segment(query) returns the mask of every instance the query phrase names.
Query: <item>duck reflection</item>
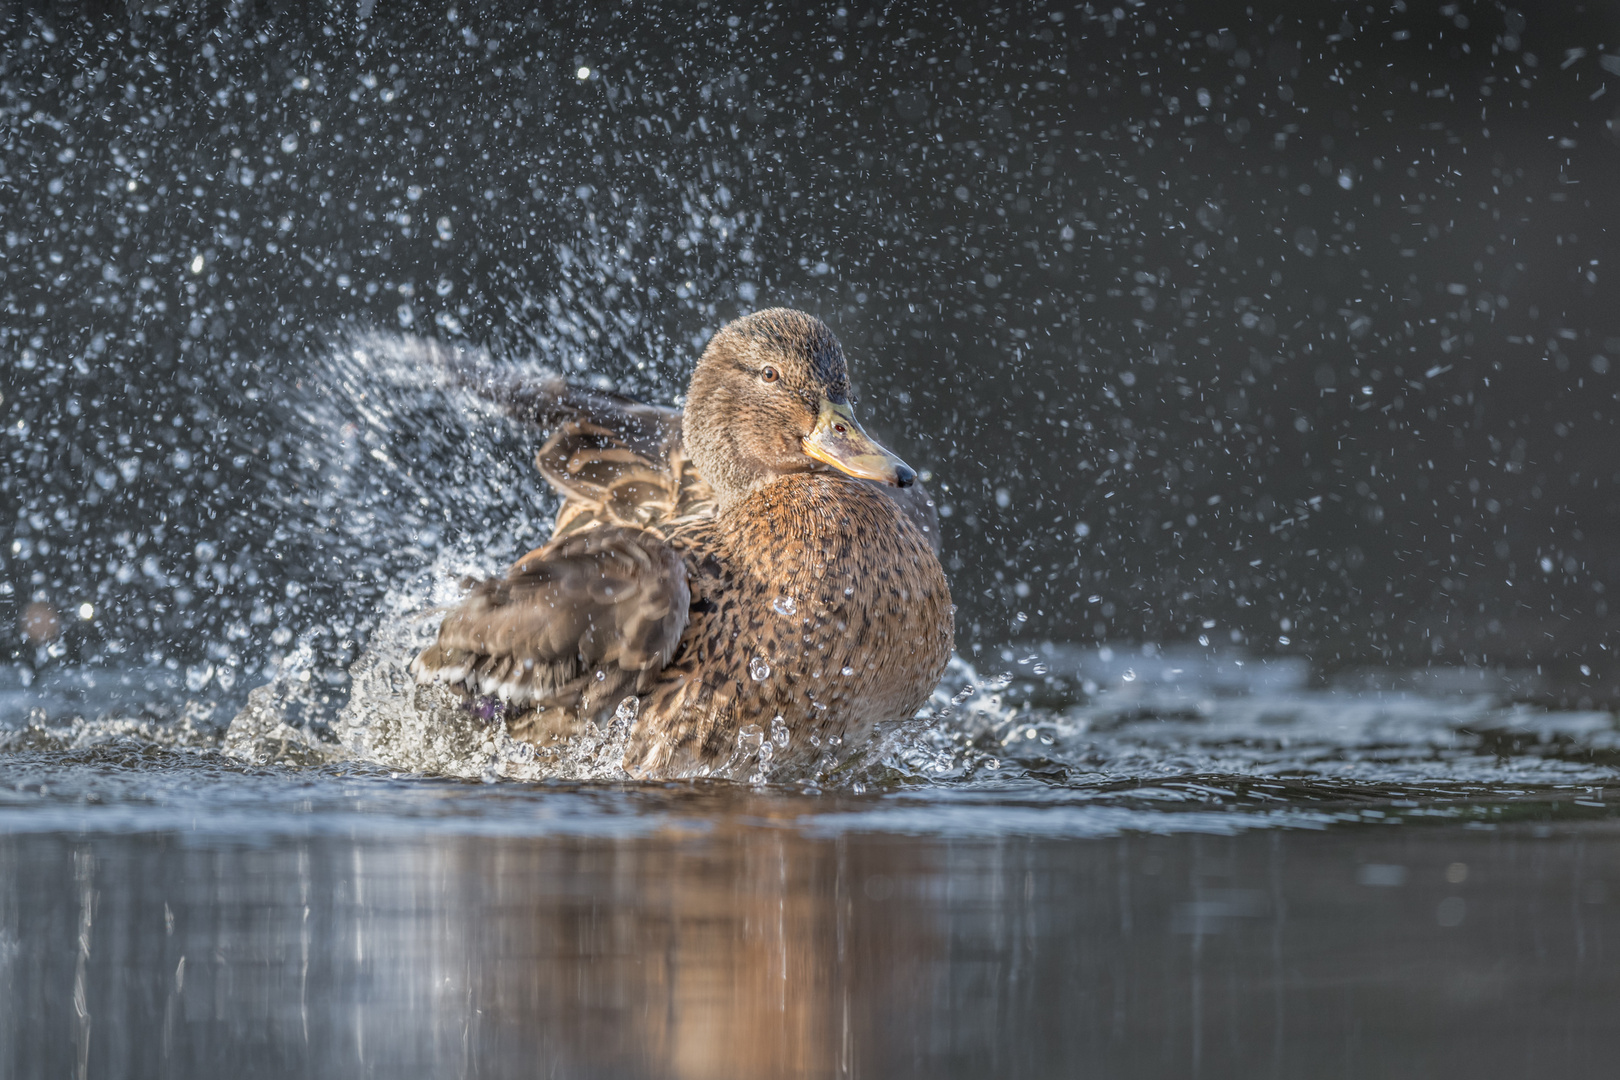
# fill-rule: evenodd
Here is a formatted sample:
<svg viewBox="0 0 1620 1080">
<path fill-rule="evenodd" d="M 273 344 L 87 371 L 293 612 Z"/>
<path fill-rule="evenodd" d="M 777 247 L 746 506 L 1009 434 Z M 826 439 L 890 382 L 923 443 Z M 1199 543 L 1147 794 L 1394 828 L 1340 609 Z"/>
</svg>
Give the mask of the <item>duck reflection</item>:
<svg viewBox="0 0 1620 1080">
<path fill-rule="evenodd" d="M 501 1029 L 500 1041 L 542 1039 L 582 1066 L 698 1078 L 838 1075 L 849 1072 L 852 1049 L 870 1033 L 877 1018 L 853 1003 L 889 1000 L 938 946 L 927 920 L 912 918 L 890 884 L 896 872 L 911 882 L 927 875 L 898 844 L 888 850 L 823 843 L 754 828 L 728 836 L 697 836 L 626 843 L 607 849 L 590 842 L 510 848 L 457 870 L 479 885 L 471 956 L 482 958 L 472 976 L 482 1023 Z"/>
</svg>

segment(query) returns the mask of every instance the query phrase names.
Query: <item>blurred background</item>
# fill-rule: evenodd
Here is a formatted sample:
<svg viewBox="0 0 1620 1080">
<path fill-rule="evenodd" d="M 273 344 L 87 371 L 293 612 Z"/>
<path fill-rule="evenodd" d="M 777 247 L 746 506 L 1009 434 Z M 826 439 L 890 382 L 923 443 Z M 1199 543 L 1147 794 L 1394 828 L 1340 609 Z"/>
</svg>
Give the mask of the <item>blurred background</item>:
<svg viewBox="0 0 1620 1080">
<path fill-rule="evenodd" d="M 142 663 L 239 693 L 299 641 L 335 686 L 371 627 L 379 597 L 442 549 L 510 514 L 516 551 L 542 539 L 548 498 L 526 464 L 533 434 L 492 428 L 479 445 L 436 436 L 431 415 L 381 448 L 321 429 L 332 352 L 357 331 L 425 336 L 608 380 L 650 400 L 675 401 L 705 340 L 725 320 L 763 305 L 797 306 L 823 317 L 846 344 L 869 425 L 933 479 L 965 656 L 1013 658 L 1044 642 L 1118 648 L 1174 645 L 1304 657 L 1320 671 L 1455 664 L 1545 668 L 1584 698 L 1606 698 L 1614 669 L 1608 589 L 1618 575 L 1620 307 L 1610 298 L 1620 137 L 1620 5 L 1588 3 L 1294 3 L 902 5 L 419 5 L 0 3 L 0 649 L 26 682 L 53 666 Z M 410 500 L 333 483 L 333 470 L 362 471 L 417 470 Z M 493 487 L 493 510 L 456 492 Z"/>
</svg>

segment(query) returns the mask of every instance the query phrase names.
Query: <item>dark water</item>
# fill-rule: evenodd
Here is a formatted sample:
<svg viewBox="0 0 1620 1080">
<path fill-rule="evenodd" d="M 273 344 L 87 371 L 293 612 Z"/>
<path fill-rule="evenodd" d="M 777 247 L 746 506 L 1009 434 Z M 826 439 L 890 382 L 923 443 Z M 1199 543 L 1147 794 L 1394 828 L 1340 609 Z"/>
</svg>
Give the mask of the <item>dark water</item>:
<svg viewBox="0 0 1620 1080">
<path fill-rule="evenodd" d="M 0 1076 L 651 1076 L 1580 1076 L 1612 1073 L 1619 741 L 1610 588 L 1619 575 L 1620 311 L 1609 299 L 1620 135 L 1620 6 L 1181 4 L 822 7 L 189 4 L 0 4 Z M 418 706 L 400 671 L 429 607 L 543 539 L 554 504 L 528 463 L 536 440 L 435 379 L 422 339 L 674 401 L 706 336 L 734 314 L 778 302 L 817 312 L 846 343 L 869 425 L 932 478 L 959 615 L 958 657 L 929 714 L 810 776 L 658 787 L 623 783 L 614 729 L 547 763 L 466 717 Z"/>
</svg>

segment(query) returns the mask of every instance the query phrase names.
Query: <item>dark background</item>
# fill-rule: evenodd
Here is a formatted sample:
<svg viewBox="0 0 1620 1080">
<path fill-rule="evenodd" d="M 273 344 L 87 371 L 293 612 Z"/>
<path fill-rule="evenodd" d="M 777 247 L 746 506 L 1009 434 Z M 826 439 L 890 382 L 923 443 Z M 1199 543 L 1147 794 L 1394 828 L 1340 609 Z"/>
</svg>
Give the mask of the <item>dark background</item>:
<svg viewBox="0 0 1620 1080">
<path fill-rule="evenodd" d="M 490 522 L 457 503 L 467 445 L 422 429 L 393 450 L 435 479 L 424 499 L 354 501 L 324 484 L 332 462 L 316 429 L 335 342 L 358 327 L 428 334 L 608 377 L 658 401 L 674 398 L 707 334 L 735 314 L 770 303 L 803 307 L 828 321 L 851 354 L 864 411 L 907 459 L 934 472 L 964 651 L 1032 641 L 1195 642 L 1305 655 L 1321 665 L 1544 664 L 1601 692 L 1613 655 L 1607 589 L 1620 573 L 1616 509 L 1620 312 L 1610 288 L 1620 143 L 1620 9 L 1611 4 L 1283 4 L 907 6 L 627 5 L 451 8 L 382 3 L 350 5 L 0 5 L 0 650 L 28 669 L 84 662 L 217 663 L 253 677 L 294 642 L 310 644 L 338 682 L 385 589 Z M 512 514 L 539 500 L 521 433 L 492 432 L 477 451 L 498 458 Z M 59 613 L 66 635 L 46 648 L 42 608 Z"/>
</svg>

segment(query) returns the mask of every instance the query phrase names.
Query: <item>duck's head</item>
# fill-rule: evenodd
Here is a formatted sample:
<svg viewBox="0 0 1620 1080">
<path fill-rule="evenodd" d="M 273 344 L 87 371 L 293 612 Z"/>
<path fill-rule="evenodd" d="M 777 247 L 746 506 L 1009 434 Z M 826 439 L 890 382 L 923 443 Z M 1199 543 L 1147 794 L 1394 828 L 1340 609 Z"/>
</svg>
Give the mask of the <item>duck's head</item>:
<svg viewBox="0 0 1620 1080">
<path fill-rule="evenodd" d="M 723 502 L 741 497 L 761 485 L 786 474 L 831 469 L 865 480 L 902 487 L 913 485 L 916 474 L 907 464 L 867 435 L 855 419 L 844 353 L 831 331 L 819 320 L 792 309 L 767 309 L 731 322 L 712 337 L 692 376 L 684 409 L 683 440 L 697 469 Z"/>
</svg>

